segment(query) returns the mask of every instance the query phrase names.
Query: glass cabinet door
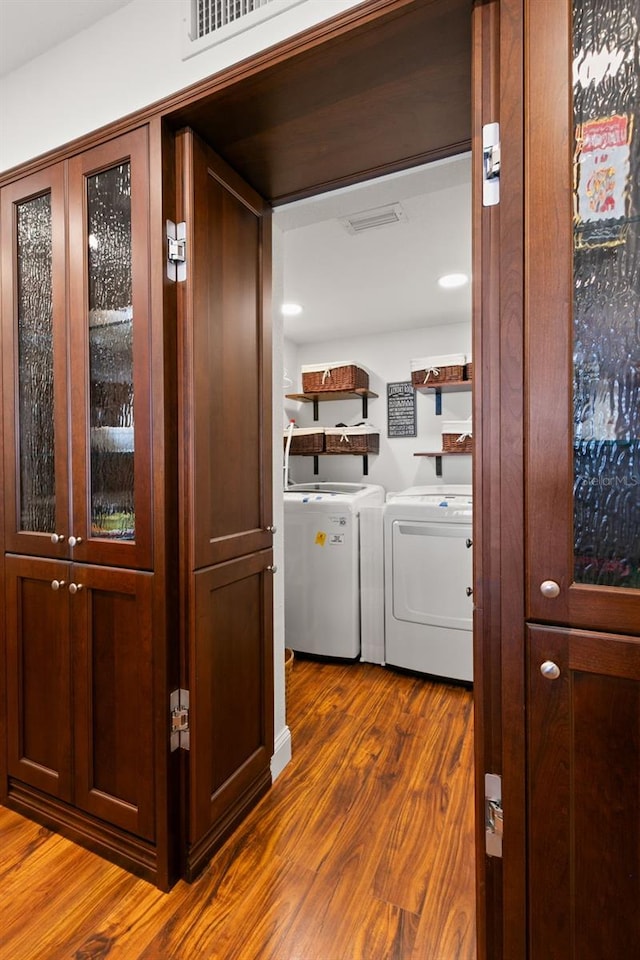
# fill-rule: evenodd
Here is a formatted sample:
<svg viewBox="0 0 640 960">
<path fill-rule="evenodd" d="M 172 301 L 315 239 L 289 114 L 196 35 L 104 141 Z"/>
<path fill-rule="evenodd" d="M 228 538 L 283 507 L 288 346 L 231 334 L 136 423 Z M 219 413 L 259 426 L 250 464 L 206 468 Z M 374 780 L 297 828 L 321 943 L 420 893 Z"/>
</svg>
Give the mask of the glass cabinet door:
<svg viewBox="0 0 640 960">
<path fill-rule="evenodd" d="M 72 412 L 73 452 L 73 559 L 136 567 L 150 566 L 150 512 L 149 357 L 148 192 L 146 134 L 143 130 L 118 139 L 70 161 L 71 350 L 73 375 Z"/>
<path fill-rule="evenodd" d="M 598 629 L 638 632 L 640 624 L 640 72 L 638 49 L 640 5 L 626 0 L 574 0 L 570 3 L 531 4 L 532 72 L 529 101 L 532 128 L 528 184 L 528 286 L 527 317 L 531 359 L 529 370 L 529 529 L 530 617 Z"/>
<path fill-rule="evenodd" d="M 13 552 L 62 556 L 66 551 L 65 536 L 68 530 L 69 502 L 67 446 L 67 387 L 65 309 L 65 225 L 63 168 L 60 164 L 3 189 L 2 194 L 3 307 L 3 356 L 5 464 L 5 507 L 6 549 Z"/>
</svg>

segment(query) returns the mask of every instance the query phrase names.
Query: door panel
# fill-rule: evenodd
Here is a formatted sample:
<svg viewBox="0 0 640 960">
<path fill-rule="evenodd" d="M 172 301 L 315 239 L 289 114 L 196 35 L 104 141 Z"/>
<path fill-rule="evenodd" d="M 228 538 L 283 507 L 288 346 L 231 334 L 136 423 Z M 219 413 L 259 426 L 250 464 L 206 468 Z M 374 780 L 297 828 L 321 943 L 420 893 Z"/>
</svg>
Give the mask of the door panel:
<svg viewBox="0 0 640 960">
<path fill-rule="evenodd" d="M 183 302 L 185 318 L 185 411 L 191 411 L 194 431 L 185 438 L 192 465 L 191 508 L 193 521 L 192 567 L 197 569 L 272 546 L 272 535 L 267 529 L 271 522 L 271 352 L 269 303 L 271 262 L 271 219 L 269 206 L 192 133 L 185 131 L 179 135 L 179 152 L 186 170 L 190 171 L 190 190 L 185 190 L 183 218 L 187 221 L 189 259 Z"/>
<path fill-rule="evenodd" d="M 147 132 L 144 128 L 74 157 L 69 163 L 70 332 L 72 437 L 73 447 L 73 511 L 71 535 L 81 540 L 72 551 L 73 560 L 134 568 L 151 568 L 151 553 L 150 316 L 149 297 L 149 168 Z"/>
<path fill-rule="evenodd" d="M 65 196 L 63 163 L 4 188 L 1 196 L 3 297 L 2 302 L 2 339 L 5 464 L 5 548 L 11 552 L 59 557 L 67 555 L 66 543 L 51 543 L 53 533 L 67 534 L 69 525 L 69 482 L 67 436 L 67 383 L 65 273 Z"/>
<path fill-rule="evenodd" d="M 629 955 L 630 945 L 640 942 L 640 681 L 640 639 L 534 626 L 529 628 L 529 812 L 531 913 L 530 932 L 531 960 L 566 960 L 567 956 L 590 960 Z M 539 667 L 550 660 L 561 670 L 558 679 L 545 679 Z"/>
<path fill-rule="evenodd" d="M 529 357 L 528 394 L 528 613 L 531 619 L 636 634 L 640 620 L 640 336 L 637 323 L 640 282 L 640 140 L 637 135 L 640 80 L 630 5 L 623 0 L 603 4 L 598 0 L 553 3 L 528 3 L 527 58 L 536 65 L 527 93 L 528 138 L 526 278 Z M 567 54 L 573 49 L 573 70 Z"/>
<path fill-rule="evenodd" d="M 147 839 L 154 837 L 153 720 L 152 697 L 152 611 L 151 598 L 152 576 L 145 573 L 73 564 L 71 577 L 79 592 L 69 595 L 74 643 L 74 718 L 76 741 L 75 801 L 78 806 L 99 817 Z"/>
<path fill-rule="evenodd" d="M 192 847 L 197 846 L 210 831 L 219 834 L 230 814 L 243 803 L 243 797 L 257 787 L 270 784 L 269 766 L 273 748 L 272 575 L 268 568 L 272 561 L 271 551 L 264 552 L 198 572 L 195 576 L 195 633 L 192 657 L 194 682 L 191 689 L 191 806 L 190 839 Z"/>
<path fill-rule="evenodd" d="M 72 730 L 70 702 L 71 651 L 69 633 L 69 610 L 65 585 L 69 580 L 70 566 L 59 561 L 12 557 L 5 558 L 5 617 L 7 644 L 8 769 L 10 776 L 63 800 L 70 800 L 72 792 L 71 777 Z M 56 582 L 61 584 L 60 589 L 51 589 Z"/>
</svg>

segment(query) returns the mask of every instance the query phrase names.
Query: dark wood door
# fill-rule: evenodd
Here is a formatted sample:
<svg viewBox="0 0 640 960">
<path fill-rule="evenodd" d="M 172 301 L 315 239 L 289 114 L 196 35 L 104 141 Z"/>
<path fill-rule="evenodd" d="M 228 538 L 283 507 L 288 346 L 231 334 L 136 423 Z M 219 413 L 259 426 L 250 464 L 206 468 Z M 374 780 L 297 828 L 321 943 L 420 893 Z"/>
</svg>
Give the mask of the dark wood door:
<svg viewBox="0 0 640 960">
<path fill-rule="evenodd" d="M 67 540 L 53 543 L 51 536 L 68 534 L 70 509 L 68 431 L 66 324 L 66 273 L 64 164 L 60 163 L 2 189 L 1 202 L 3 421 L 5 456 L 4 490 L 5 508 L 5 550 L 22 554 L 67 557 Z"/>
<path fill-rule="evenodd" d="M 69 554 L 75 561 L 151 569 L 151 501 L 150 362 L 151 350 L 149 220 L 149 164 L 147 131 L 144 127 L 73 157 L 69 162 L 69 342 L 73 495 L 70 534 L 78 541 Z"/>
<path fill-rule="evenodd" d="M 629 4 L 616 0 L 609 8 L 593 0 L 576 0 L 574 17 L 570 0 L 551 3 L 528 3 L 527 59 L 537 67 L 530 75 L 526 102 L 527 128 L 526 317 L 528 351 L 528 614 L 531 619 L 634 634 L 640 626 L 640 344 L 637 325 L 640 286 L 638 214 L 640 210 L 639 146 L 637 132 L 640 81 L 629 24 Z M 597 35 L 609 37 L 597 69 Z M 615 57 L 626 65 L 618 72 Z"/>
<path fill-rule="evenodd" d="M 181 285 L 185 385 L 183 423 L 192 425 L 183 434 L 182 452 L 189 462 L 184 501 L 189 514 L 189 567 L 195 570 L 272 546 L 271 521 L 271 339 L 270 335 L 271 227 L 270 208 L 245 182 L 190 131 L 183 131 L 178 138 L 178 159 L 184 184 L 181 217 L 187 224 L 188 267 L 186 284 Z"/>
<path fill-rule="evenodd" d="M 63 800 L 133 834 L 150 840 L 154 834 L 153 722 L 151 627 L 151 574 L 9 555 L 5 560 L 6 596 L 8 747 L 8 774 L 15 780 Z"/>
<path fill-rule="evenodd" d="M 525 2 L 524 62 L 534 65 L 525 79 L 525 395 L 526 613 L 529 624 L 526 769 L 529 924 L 529 956 L 534 960 L 573 957 L 589 960 L 628 955 L 640 936 L 640 429 L 640 338 L 637 321 L 640 298 L 640 141 L 637 136 L 640 80 L 637 57 L 637 33 L 630 25 L 630 5 L 623 0 L 578 0 L 547 3 Z"/>
<path fill-rule="evenodd" d="M 141 572 L 74 564 L 67 593 L 71 616 L 73 655 L 73 714 L 75 737 L 75 803 L 79 807 L 138 836 L 151 839 L 154 835 L 152 616 L 152 575 Z"/>
<path fill-rule="evenodd" d="M 640 702 L 640 638 L 531 625 L 529 629 L 528 732 L 530 935 L 531 960 L 565 960 L 570 957 L 588 960 L 629 956 L 640 941 Z"/>
<path fill-rule="evenodd" d="M 70 581 L 70 565 L 61 561 L 10 556 L 5 559 L 5 620 L 7 651 L 7 740 L 9 777 L 67 802 L 72 798 L 72 752 L 71 679 L 72 661 L 67 586 Z"/>
<path fill-rule="evenodd" d="M 195 573 L 195 621 L 191 658 L 193 682 L 190 693 L 191 739 L 188 874 L 195 874 L 234 825 L 271 783 L 270 762 L 273 751 L 273 704 L 272 595 L 271 550 L 244 557 Z"/>
<path fill-rule="evenodd" d="M 185 684 L 190 694 L 190 738 L 186 872 L 191 877 L 202 867 L 215 848 L 270 784 L 270 761 L 273 751 L 273 716 L 271 466 L 271 375 L 270 304 L 271 269 L 270 212 L 268 205 L 188 129 L 177 136 L 178 182 L 183 183 L 180 220 L 186 220 L 187 278 L 179 287 L 182 382 L 181 405 L 181 522 L 185 563 Z"/>
</svg>

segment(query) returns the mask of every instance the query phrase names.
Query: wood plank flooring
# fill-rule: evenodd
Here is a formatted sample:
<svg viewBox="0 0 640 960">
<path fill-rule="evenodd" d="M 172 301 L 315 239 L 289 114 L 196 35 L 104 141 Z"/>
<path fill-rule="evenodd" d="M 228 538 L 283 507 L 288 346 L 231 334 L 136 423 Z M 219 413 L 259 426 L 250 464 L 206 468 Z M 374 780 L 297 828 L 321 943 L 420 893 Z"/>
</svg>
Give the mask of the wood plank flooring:
<svg viewBox="0 0 640 960">
<path fill-rule="evenodd" d="M 180 881 L 168 895 L 41 827 L 0 807 L 0 879 L 3 897 L 0 925 L 0 960 L 286 960 L 471 960 L 475 959 L 472 696 L 467 690 L 365 664 L 343 665 L 295 660 L 288 687 L 288 720 L 293 736 L 294 758 L 265 798 L 192 886 Z"/>
</svg>

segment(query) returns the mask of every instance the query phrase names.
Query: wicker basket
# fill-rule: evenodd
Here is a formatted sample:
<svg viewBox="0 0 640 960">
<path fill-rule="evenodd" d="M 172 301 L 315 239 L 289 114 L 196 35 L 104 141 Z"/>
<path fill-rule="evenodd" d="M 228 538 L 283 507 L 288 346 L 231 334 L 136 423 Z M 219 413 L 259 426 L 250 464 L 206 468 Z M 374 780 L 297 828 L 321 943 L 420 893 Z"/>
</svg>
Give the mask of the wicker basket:
<svg viewBox="0 0 640 960">
<path fill-rule="evenodd" d="M 465 381 L 466 357 L 463 355 L 448 355 L 446 356 L 435 356 L 416 359 L 411 361 L 411 377 L 413 387 L 433 386 L 444 383 Z"/>
<path fill-rule="evenodd" d="M 307 455 L 316 454 L 324 452 L 324 430 L 315 429 L 297 428 L 291 433 L 291 438 L 290 455 Z M 285 431 L 283 439 L 283 443 L 285 450 L 289 431 Z"/>
<path fill-rule="evenodd" d="M 326 428 L 325 433 L 325 452 L 333 454 L 377 454 L 379 450 L 379 433 L 371 432 L 371 428 L 356 427 Z"/>
<path fill-rule="evenodd" d="M 339 391 L 351 391 L 362 388 L 367 390 L 369 386 L 369 376 L 367 371 L 354 363 L 330 363 L 302 366 L 302 387 L 304 393 L 313 393 Z"/>
<path fill-rule="evenodd" d="M 471 381 L 473 378 L 473 362 L 469 361 L 466 365 L 465 372 L 465 376 L 466 380 Z"/>
<path fill-rule="evenodd" d="M 456 453 L 471 453 L 473 449 L 472 424 L 471 421 L 449 421 L 442 424 L 442 448 L 443 452 Z"/>
</svg>

